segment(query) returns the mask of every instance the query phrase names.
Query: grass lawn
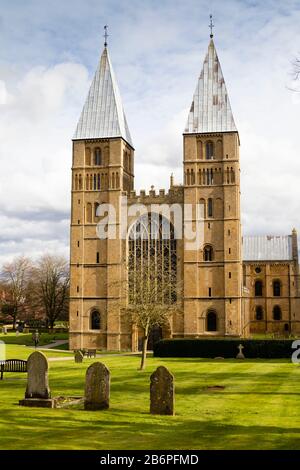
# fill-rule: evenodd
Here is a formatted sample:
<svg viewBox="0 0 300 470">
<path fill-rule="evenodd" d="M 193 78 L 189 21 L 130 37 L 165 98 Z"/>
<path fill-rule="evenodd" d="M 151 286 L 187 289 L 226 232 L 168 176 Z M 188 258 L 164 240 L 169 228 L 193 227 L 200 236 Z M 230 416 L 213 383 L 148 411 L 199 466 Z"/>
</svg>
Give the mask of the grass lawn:
<svg viewBox="0 0 300 470">
<path fill-rule="evenodd" d="M 171 358 L 163 359 L 149 358 L 146 371 L 138 372 L 139 358 L 134 356 L 104 356 L 102 360 L 111 370 L 111 406 L 109 410 L 92 412 L 77 408 L 67 409 L 53 409 L 22 408 L 17 405 L 19 399 L 23 398 L 26 384 L 25 374 L 7 374 L 0 384 L 0 449 L 183 449 L 300 449 L 300 367 L 285 360 L 248 360 L 240 363 L 236 360 L 178 359 Z M 149 376 L 158 365 L 166 365 L 174 375 L 176 387 L 176 416 L 153 416 L 149 414 Z M 83 396 L 86 367 L 95 360 L 86 358 L 83 364 L 63 360 L 50 362 L 49 376 L 52 396 Z M 7 346 L 7 356 L 25 358 L 29 349 L 21 346 Z M 210 391 L 205 388 L 214 385 L 225 386 L 223 391 Z M 66 355 L 66 352 L 47 352 L 48 357 Z"/>
<path fill-rule="evenodd" d="M 30 346 L 34 345 L 32 338 L 32 333 L 26 334 L 21 333 L 17 336 L 14 332 L 10 332 L 6 335 L 0 335 L 0 341 L 4 341 L 7 344 L 16 344 Z M 58 340 L 69 340 L 68 333 L 57 333 L 53 334 L 47 333 L 40 333 L 39 339 L 40 337 L 39 346 L 46 345 Z"/>
</svg>

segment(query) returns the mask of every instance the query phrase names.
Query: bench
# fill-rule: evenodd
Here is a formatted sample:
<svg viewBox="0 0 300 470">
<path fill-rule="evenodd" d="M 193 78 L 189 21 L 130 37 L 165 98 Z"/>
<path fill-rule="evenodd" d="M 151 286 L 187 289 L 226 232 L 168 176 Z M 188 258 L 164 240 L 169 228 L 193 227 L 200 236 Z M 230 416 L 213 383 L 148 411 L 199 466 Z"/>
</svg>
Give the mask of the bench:
<svg viewBox="0 0 300 470">
<path fill-rule="evenodd" d="M 3 380 L 3 374 L 7 372 L 27 372 L 27 361 L 23 360 L 15 359 L 8 359 L 10 360 L 1 361 L 0 366 L 0 371 L 1 375 L 0 379 Z"/>
<path fill-rule="evenodd" d="M 92 357 L 96 358 L 96 349 L 88 349 L 82 348 L 84 349 L 74 349 L 74 354 L 76 354 L 76 352 L 81 351 L 84 357 L 85 356 L 89 358 L 93 358 Z"/>
</svg>

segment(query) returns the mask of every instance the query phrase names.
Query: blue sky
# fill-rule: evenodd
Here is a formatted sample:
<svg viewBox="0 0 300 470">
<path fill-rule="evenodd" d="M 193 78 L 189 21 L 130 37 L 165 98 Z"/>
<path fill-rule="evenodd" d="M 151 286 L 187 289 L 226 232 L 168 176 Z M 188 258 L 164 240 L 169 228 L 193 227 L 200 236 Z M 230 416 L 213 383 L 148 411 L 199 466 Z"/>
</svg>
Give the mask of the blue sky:
<svg viewBox="0 0 300 470">
<path fill-rule="evenodd" d="M 0 152 L 1 164 L 0 185 L 0 262 L 22 253 L 35 256 L 47 250 L 68 254 L 70 193 L 71 141 L 89 86 L 103 47 L 103 24 L 109 24 L 109 48 L 136 151 L 136 187 L 149 189 L 152 184 L 157 188 L 168 188 L 169 176 L 173 170 L 177 182 L 182 182 L 182 135 L 188 111 L 209 40 L 209 14 L 213 13 L 215 41 L 241 140 L 241 164 L 243 231 L 247 234 L 289 234 L 293 226 L 299 229 L 300 197 L 299 177 L 300 171 L 299 131 L 300 95 L 290 91 L 292 62 L 295 56 L 300 55 L 300 1 L 208 1 L 78 0 L 51 1 L 37 0 L 0 0 Z"/>
</svg>

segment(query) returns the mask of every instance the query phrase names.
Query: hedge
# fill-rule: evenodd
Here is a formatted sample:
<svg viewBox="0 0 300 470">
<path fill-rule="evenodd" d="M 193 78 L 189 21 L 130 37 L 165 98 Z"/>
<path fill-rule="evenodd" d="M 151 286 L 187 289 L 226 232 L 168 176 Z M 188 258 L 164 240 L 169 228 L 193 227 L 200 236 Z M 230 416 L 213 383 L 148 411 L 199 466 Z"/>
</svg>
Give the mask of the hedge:
<svg viewBox="0 0 300 470">
<path fill-rule="evenodd" d="M 292 344 L 294 340 L 288 339 L 279 340 L 275 339 L 258 340 L 252 339 L 168 339 L 161 340 L 154 345 L 154 357 L 192 357 L 213 358 L 217 357 L 230 358 L 235 358 L 238 352 L 238 345 L 241 344 L 244 346 L 243 352 L 246 358 L 266 358 L 270 359 L 285 358 L 290 358 L 294 350 Z"/>
</svg>

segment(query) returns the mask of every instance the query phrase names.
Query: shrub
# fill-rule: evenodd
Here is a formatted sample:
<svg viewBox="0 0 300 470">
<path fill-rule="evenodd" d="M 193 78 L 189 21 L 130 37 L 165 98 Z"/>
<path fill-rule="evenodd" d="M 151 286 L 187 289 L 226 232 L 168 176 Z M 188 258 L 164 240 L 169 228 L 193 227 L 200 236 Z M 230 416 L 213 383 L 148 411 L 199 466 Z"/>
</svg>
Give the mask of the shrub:
<svg viewBox="0 0 300 470">
<path fill-rule="evenodd" d="M 193 357 L 212 358 L 216 357 L 235 358 L 238 352 L 238 345 L 241 344 L 244 346 L 243 352 L 246 358 L 266 358 L 270 359 L 285 358 L 290 358 L 293 352 L 292 345 L 294 340 L 286 339 L 281 340 L 273 339 L 258 340 L 252 339 L 167 339 L 158 341 L 154 346 L 154 357 Z"/>
</svg>

